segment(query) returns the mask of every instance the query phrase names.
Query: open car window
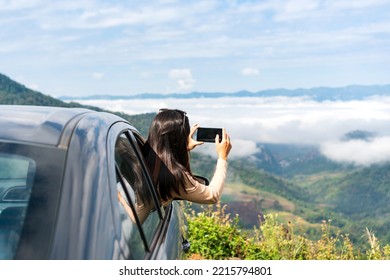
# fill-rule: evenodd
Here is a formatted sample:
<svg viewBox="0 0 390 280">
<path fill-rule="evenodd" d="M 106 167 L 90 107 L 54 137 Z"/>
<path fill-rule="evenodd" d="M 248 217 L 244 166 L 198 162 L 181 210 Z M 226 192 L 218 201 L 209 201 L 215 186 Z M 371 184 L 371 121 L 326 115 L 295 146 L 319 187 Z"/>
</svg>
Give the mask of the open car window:
<svg viewBox="0 0 390 280">
<path fill-rule="evenodd" d="M 162 217 L 160 206 L 156 201 L 148 176 L 144 167 L 138 150 L 136 144 L 129 134 L 125 132 L 117 138 L 115 146 L 115 161 L 117 168 L 117 191 L 118 201 L 121 213 L 122 225 L 122 230 L 129 248 L 133 251 L 129 252 L 131 258 L 140 259 L 150 247 L 154 236 L 158 229 L 160 221 Z M 143 250 L 139 250 L 140 246 L 143 246 Z"/>
</svg>

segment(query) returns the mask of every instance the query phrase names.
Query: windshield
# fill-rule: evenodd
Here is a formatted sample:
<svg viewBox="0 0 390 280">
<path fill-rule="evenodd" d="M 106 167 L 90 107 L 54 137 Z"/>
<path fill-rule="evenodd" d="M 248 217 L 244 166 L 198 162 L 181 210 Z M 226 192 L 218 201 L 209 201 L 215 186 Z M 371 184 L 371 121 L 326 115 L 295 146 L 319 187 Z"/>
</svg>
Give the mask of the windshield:
<svg viewBox="0 0 390 280">
<path fill-rule="evenodd" d="M 33 237 L 39 234 L 36 229 L 31 228 L 25 229 L 28 224 L 28 219 L 32 220 L 36 228 L 46 225 L 52 220 L 50 212 L 55 212 L 56 205 L 55 201 L 49 202 L 52 198 L 58 197 L 61 175 L 61 165 L 59 159 L 63 158 L 57 149 L 44 147 L 5 143 L 0 143 L 0 259 L 11 259 L 15 258 L 23 238 L 26 240 L 25 245 L 31 248 L 32 244 L 27 244 L 40 240 Z M 50 226 L 43 229 L 50 232 Z M 46 223 L 40 223 L 39 220 L 46 220 Z M 47 233 L 42 235 L 47 237 Z M 53 211 L 49 212 L 51 207 Z"/>
</svg>

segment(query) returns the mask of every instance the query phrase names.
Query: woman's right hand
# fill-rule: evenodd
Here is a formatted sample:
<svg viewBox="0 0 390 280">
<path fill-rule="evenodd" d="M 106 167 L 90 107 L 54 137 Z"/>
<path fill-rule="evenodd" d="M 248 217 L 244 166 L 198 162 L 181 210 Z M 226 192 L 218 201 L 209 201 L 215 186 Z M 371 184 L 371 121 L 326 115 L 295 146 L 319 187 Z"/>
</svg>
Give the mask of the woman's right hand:
<svg viewBox="0 0 390 280">
<path fill-rule="evenodd" d="M 217 153 L 219 158 L 226 160 L 227 160 L 229 154 L 232 147 L 230 140 L 230 138 L 226 132 L 225 128 L 223 128 L 222 135 L 222 140 L 223 141 L 219 142 L 219 135 L 217 135 L 215 139 L 216 149 Z"/>
<path fill-rule="evenodd" d="M 199 124 L 195 124 L 195 125 L 191 127 L 190 132 L 188 139 L 188 143 L 187 150 L 189 151 L 195 148 L 196 146 L 204 144 L 204 142 L 194 140 L 193 137 L 193 136 L 199 127 L 200 127 Z"/>
</svg>

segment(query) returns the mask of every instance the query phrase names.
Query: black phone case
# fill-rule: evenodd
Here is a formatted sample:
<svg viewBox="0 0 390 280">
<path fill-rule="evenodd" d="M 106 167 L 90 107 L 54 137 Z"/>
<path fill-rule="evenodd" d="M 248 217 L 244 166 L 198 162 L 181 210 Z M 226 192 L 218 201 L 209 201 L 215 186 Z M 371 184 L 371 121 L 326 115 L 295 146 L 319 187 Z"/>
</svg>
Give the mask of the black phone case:
<svg viewBox="0 0 390 280">
<path fill-rule="evenodd" d="M 197 135 L 196 139 L 197 141 L 208 142 L 215 142 L 215 138 L 218 133 L 219 136 L 219 142 L 223 141 L 222 140 L 222 129 L 220 128 L 211 128 L 199 127 L 197 131 Z"/>
</svg>

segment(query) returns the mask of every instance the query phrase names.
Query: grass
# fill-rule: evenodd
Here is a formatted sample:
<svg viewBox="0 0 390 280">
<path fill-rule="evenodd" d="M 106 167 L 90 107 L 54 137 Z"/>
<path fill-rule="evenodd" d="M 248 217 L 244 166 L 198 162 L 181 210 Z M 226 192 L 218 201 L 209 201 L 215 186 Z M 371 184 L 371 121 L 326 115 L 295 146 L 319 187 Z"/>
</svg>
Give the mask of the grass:
<svg viewBox="0 0 390 280">
<path fill-rule="evenodd" d="M 266 214 L 264 220 L 258 227 L 254 227 L 252 232 L 244 231 L 239 227 L 239 216 L 232 217 L 224 211 L 226 207 L 218 204 L 216 208 L 211 206 L 205 207 L 203 212 L 196 212 L 191 209 L 191 204 L 185 210 L 189 225 L 189 232 L 191 247 L 188 259 L 210 259 L 221 260 L 232 259 L 265 260 L 346 260 L 364 259 L 371 260 L 390 260 L 390 245 L 382 246 L 373 232 L 366 228 L 366 237 L 369 249 L 358 248 L 351 242 L 348 235 L 332 230 L 331 221 L 323 221 L 320 227 L 321 234 L 318 240 L 310 240 L 303 235 L 297 234 L 294 220 L 285 223 L 281 222 L 278 214 Z"/>
</svg>

